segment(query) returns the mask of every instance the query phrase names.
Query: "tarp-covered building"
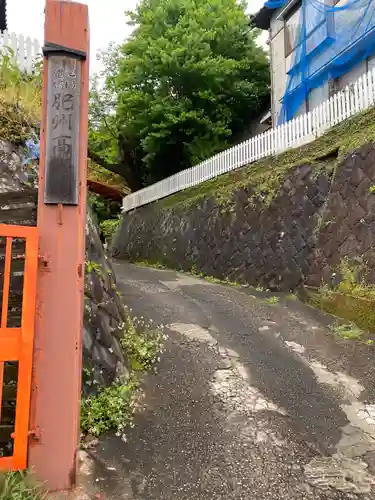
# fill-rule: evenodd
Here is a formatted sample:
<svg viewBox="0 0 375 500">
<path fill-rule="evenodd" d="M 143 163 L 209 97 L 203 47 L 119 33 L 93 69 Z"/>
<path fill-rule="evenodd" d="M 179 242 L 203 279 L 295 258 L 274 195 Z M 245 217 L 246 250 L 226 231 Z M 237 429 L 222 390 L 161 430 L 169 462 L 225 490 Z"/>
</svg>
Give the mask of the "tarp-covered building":
<svg viewBox="0 0 375 500">
<path fill-rule="evenodd" d="M 263 7 L 253 18 L 252 23 L 259 28 L 269 30 L 272 89 L 272 112 L 273 126 L 283 122 L 312 109 L 328 98 L 335 92 L 351 84 L 362 74 L 375 67 L 375 0 L 267 0 Z"/>
</svg>

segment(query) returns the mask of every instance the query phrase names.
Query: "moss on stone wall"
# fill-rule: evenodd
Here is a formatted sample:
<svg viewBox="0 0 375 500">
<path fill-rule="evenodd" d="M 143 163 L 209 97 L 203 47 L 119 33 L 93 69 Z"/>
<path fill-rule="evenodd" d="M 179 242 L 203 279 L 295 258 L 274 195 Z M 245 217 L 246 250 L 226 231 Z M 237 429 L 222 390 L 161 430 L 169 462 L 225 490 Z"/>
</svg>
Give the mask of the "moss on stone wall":
<svg viewBox="0 0 375 500">
<path fill-rule="evenodd" d="M 267 207 L 278 193 L 283 182 L 293 168 L 303 165 L 311 165 L 317 176 L 323 171 L 331 175 L 338 163 L 343 160 L 348 153 L 364 144 L 375 141 L 375 108 L 371 108 L 339 124 L 312 142 L 298 148 L 289 150 L 277 156 L 273 156 L 227 173 L 208 181 L 170 196 L 153 204 L 154 209 L 184 208 L 195 205 L 202 199 L 213 198 L 215 202 L 223 206 L 231 206 L 233 194 L 237 191 L 250 185 L 255 189 L 249 197 L 261 199 Z"/>
</svg>

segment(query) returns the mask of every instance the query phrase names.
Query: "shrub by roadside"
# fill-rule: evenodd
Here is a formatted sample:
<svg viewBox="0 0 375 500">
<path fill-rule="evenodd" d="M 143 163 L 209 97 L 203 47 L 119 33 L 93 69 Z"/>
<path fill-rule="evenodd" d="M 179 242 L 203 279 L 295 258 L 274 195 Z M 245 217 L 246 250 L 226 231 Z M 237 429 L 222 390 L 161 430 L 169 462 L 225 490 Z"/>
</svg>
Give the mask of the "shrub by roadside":
<svg viewBox="0 0 375 500">
<path fill-rule="evenodd" d="M 96 438 L 107 431 L 113 430 L 126 441 L 125 431 L 132 423 L 134 412 L 136 408 L 136 398 L 140 377 L 146 372 L 150 370 L 159 359 L 159 355 L 162 351 L 162 343 L 164 336 L 162 328 L 154 325 L 151 321 L 147 322 L 142 318 L 131 318 L 130 311 L 127 311 L 126 318 L 123 324 L 123 334 L 121 345 L 129 361 L 130 375 L 126 382 L 117 379 L 111 386 L 99 389 L 97 394 L 83 399 L 81 411 L 81 431 L 83 435 L 88 435 Z"/>
<path fill-rule="evenodd" d="M 105 220 L 100 223 L 100 228 L 105 238 L 108 242 L 110 242 L 117 230 L 120 224 L 120 219 L 107 219 L 109 220 Z"/>
<path fill-rule="evenodd" d="M 324 284 L 317 290 L 313 290 L 307 289 L 308 295 L 308 302 L 316 308 L 334 315 L 343 320 L 332 327 L 332 331 L 337 335 L 347 340 L 360 340 L 365 332 L 375 333 L 375 286 L 367 283 L 365 278 L 368 271 L 366 264 L 360 261 L 352 262 L 347 259 L 343 259 L 337 267 L 332 276 L 332 283 Z M 373 344 L 371 339 L 365 339 L 366 343 Z M 342 321 L 346 321 L 345 325 Z"/>
</svg>

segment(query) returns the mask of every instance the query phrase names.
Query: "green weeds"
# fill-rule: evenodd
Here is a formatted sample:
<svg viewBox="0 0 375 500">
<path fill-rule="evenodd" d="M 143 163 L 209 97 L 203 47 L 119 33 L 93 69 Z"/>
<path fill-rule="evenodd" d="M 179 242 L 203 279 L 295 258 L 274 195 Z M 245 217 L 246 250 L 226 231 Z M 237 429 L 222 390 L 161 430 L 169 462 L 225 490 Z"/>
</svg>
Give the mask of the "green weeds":
<svg viewBox="0 0 375 500">
<path fill-rule="evenodd" d="M 42 500 L 46 499 L 46 495 L 41 490 L 40 486 L 35 484 L 35 483 L 28 473 L 22 472 L 11 472 L 7 473 L 0 473 L 0 500 Z"/>
<path fill-rule="evenodd" d="M 140 376 L 145 372 L 151 370 L 154 364 L 160 360 L 159 355 L 162 351 L 162 342 L 166 337 L 163 333 L 162 327 L 157 327 L 150 321 L 146 322 L 143 318 L 131 318 L 129 310 L 122 326 L 123 330 L 121 345 L 128 360 L 130 372 L 129 377 L 126 381 L 118 380 L 109 387 L 99 389 L 97 394 L 83 399 L 81 410 L 81 433 L 97 437 L 109 430 L 115 430 L 117 435 L 125 439 L 125 430 L 131 426 L 136 405 L 136 391 L 139 385 Z M 91 374 L 87 367 L 82 376 L 89 378 Z"/>
</svg>

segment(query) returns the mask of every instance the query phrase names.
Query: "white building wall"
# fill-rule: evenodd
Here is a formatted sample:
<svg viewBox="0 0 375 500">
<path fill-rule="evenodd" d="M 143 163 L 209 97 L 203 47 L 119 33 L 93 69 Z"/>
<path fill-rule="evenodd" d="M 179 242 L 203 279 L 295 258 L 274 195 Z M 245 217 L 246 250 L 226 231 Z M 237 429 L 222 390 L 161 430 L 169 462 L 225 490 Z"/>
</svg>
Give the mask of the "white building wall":
<svg viewBox="0 0 375 500">
<path fill-rule="evenodd" d="M 282 19 L 278 19 L 278 16 L 281 10 L 282 9 L 277 9 L 273 14 L 270 24 L 270 33 L 271 39 L 275 37 L 284 27 L 284 22 Z"/>
<path fill-rule="evenodd" d="M 337 90 L 341 90 L 353 83 L 363 74 L 367 71 L 367 61 L 363 61 L 352 69 L 352 70 L 347 73 L 346 73 L 339 78 L 336 83 L 335 88 Z"/>
<path fill-rule="evenodd" d="M 310 111 L 319 105 L 330 97 L 329 94 L 329 84 L 327 81 L 323 86 L 311 90 L 308 96 L 308 110 Z"/>
<path fill-rule="evenodd" d="M 270 44 L 271 56 L 271 69 L 272 91 L 272 121 L 275 126 L 281 109 L 281 100 L 285 92 L 287 80 L 286 65 L 285 53 L 284 32 L 284 27 L 273 37 Z"/>
</svg>

